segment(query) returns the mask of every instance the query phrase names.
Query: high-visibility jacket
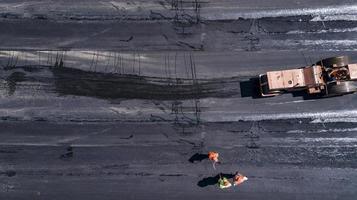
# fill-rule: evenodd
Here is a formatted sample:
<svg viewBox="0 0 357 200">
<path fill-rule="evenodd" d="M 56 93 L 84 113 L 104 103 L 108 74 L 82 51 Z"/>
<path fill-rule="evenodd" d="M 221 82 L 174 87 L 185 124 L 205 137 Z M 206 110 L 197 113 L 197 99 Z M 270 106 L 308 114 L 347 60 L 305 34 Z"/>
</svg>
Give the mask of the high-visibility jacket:
<svg viewBox="0 0 357 200">
<path fill-rule="evenodd" d="M 232 185 L 228 180 L 227 178 L 223 177 L 224 178 L 220 178 L 218 181 L 219 187 L 222 189 L 231 187 Z"/>
</svg>

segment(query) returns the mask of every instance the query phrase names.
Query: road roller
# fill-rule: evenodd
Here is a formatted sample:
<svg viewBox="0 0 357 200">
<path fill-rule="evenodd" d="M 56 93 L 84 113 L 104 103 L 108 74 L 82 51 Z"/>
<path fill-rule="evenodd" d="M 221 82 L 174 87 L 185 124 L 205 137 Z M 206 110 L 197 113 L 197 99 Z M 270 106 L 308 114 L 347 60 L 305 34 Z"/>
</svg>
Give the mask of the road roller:
<svg viewBox="0 0 357 200">
<path fill-rule="evenodd" d="M 293 69 L 274 71 L 269 71 L 264 74 L 259 74 L 259 83 L 260 95 L 263 97 L 271 97 L 283 94 L 283 93 L 300 91 L 304 92 L 308 95 L 312 95 L 322 97 L 328 97 L 337 96 L 354 93 L 357 91 L 357 63 L 351 64 L 348 56 L 339 56 L 319 60 L 319 61 L 312 65 Z"/>
</svg>

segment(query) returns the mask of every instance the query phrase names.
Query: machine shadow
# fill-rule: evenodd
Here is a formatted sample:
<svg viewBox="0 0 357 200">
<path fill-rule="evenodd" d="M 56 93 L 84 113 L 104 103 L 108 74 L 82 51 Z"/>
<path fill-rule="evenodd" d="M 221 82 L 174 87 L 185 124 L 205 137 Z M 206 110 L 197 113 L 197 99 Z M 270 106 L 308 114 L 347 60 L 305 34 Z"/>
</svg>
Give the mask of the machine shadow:
<svg viewBox="0 0 357 200">
<path fill-rule="evenodd" d="M 259 79 L 257 78 L 250 78 L 249 80 L 243 81 L 240 82 L 240 87 L 241 97 L 250 97 L 254 99 L 260 98 L 264 98 L 260 95 L 259 83 Z"/>
<path fill-rule="evenodd" d="M 309 94 L 305 91 L 296 91 L 294 92 L 289 92 L 291 93 L 293 97 L 302 97 L 304 101 L 305 100 L 319 99 L 324 98 L 320 95 L 314 94 Z"/>
<path fill-rule="evenodd" d="M 240 84 L 241 97 L 245 98 L 246 97 L 251 97 L 252 99 L 269 98 L 275 98 L 273 97 L 262 97 L 260 94 L 259 82 L 259 78 L 250 78 L 250 79 L 245 81 L 241 81 Z M 287 94 L 291 94 L 294 97 L 299 97 L 304 99 L 302 100 L 320 99 L 322 98 L 321 95 L 316 95 L 318 94 L 312 95 L 314 94 L 309 94 L 305 91 L 295 91 L 291 92 L 287 92 L 281 95 Z"/>
</svg>

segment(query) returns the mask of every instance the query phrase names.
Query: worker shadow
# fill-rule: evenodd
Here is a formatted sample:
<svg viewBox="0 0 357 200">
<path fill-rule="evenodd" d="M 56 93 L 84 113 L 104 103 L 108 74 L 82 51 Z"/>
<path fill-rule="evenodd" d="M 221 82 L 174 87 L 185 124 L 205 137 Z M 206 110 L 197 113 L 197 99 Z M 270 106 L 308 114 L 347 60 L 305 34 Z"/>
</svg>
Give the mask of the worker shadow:
<svg viewBox="0 0 357 200">
<path fill-rule="evenodd" d="M 217 184 L 220 177 L 224 177 L 228 179 L 234 178 L 235 174 L 228 174 L 220 173 L 215 176 L 209 177 L 204 178 L 197 183 L 198 186 L 201 187 L 206 187 L 208 186 Z"/>
<path fill-rule="evenodd" d="M 249 80 L 241 81 L 240 84 L 240 91 L 241 97 L 250 97 L 254 99 L 261 98 L 262 98 L 260 94 L 260 90 L 258 86 L 259 86 L 259 79 L 257 78 L 250 78 Z"/>
<path fill-rule="evenodd" d="M 197 153 L 192 156 L 191 157 L 188 161 L 192 163 L 194 163 L 196 161 L 201 162 L 203 160 L 208 159 L 208 155 L 207 154 L 203 154 Z"/>
</svg>

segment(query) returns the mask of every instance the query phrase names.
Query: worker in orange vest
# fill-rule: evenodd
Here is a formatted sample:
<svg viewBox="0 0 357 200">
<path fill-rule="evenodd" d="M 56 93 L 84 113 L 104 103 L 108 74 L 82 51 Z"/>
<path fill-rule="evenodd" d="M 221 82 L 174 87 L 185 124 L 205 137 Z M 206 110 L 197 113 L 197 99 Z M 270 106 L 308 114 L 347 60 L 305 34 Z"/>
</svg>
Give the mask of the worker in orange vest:
<svg viewBox="0 0 357 200">
<path fill-rule="evenodd" d="M 219 163 L 218 156 L 219 158 L 219 154 L 216 152 L 212 151 L 211 150 L 208 154 L 209 161 L 210 159 L 213 163 L 213 168 L 216 169 L 215 166 L 216 163 Z"/>
<path fill-rule="evenodd" d="M 245 176 L 237 172 L 236 172 L 235 176 L 233 178 L 233 185 L 236 186 L 246 181 L 247 180 L 249 179 Z"/>
<path fill-rule="evenodd" d="M 220 176 L 220 177 L 218 181 L 219 188 L 223 189 L 231 187 L 232 185 L 226 177 L 222 177 L 221 173 Z"/>
</svg>

